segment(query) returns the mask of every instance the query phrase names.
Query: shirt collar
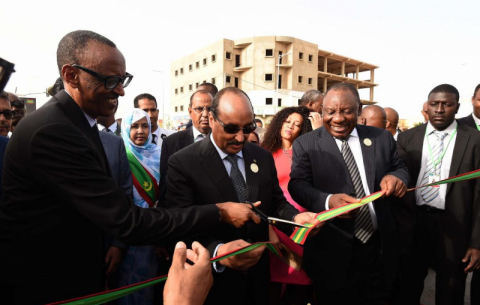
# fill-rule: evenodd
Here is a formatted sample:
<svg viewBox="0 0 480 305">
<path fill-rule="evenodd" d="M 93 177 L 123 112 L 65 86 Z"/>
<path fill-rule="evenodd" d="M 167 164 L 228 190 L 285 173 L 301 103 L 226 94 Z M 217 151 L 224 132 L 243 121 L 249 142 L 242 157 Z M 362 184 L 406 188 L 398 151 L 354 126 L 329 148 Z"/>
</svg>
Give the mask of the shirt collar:
<svg viewBox="0 0 480 305">
<path fill-rule="evenodd" d="M 228 155 L 228 154 L 224 152 L 218 147 L 213 138 L 213 134 L 210 134 L 210 138 L 213 144 L 216 149 L 222 160 L 226 158 Z M 241 149 L 236 155 L 243 159 L 243 152 Z"/>
<path fill-rule="evenodd" d="M 358 132 L 356 128 L 356 126 L 352 131 L 348 137 L 349 138 L 354 137 L 358 138 L 359 136 L 358 137 Z M 334 137 L 334 139 L 339 140 L 337 141 L 342 141 L 342 139 Z"/>
<path fill-rule="evenodd" d="M 472 116 L 476 125 L 479 126 L 480 124 L 480 118 L 476 117 L 474 113 L 472 113 Z"/>
<path fill-rule="evenodd" d="M 84 114 L 90 126 L 91 127 L 92 127 L 97 123 L 95 119 L 92 118 L 82 110 L 82 111 Z M 64 91 L 71 97 L 70 93 L 66 90 Z"/>
<path fill-rule="evenodd" d="M 451 125 L 450 125 L 442 132 L 446 132 L 448 135 L 452 135 L 453 131 L 454 132 L 458 125 L 456 120 L 454 120 Z M 435 130 L 436 130 L 430 122 L 428 122 L 427 125 L 426 133 L 429 135 Z"/>
<path fill-rule="evenodd" d="M 193 135 L 194 140 L 200 135 L 205 135 L 199 131 L 193 126 L 192 125 Z"/>
</svg>

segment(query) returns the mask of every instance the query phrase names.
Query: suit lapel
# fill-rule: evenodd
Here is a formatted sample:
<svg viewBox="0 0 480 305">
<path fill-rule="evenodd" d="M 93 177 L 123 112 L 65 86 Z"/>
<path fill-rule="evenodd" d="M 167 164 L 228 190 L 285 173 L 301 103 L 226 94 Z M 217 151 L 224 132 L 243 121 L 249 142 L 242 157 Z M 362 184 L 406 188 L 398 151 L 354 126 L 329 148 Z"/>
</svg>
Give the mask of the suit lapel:
<svg viewBox="0 0 480 305">
<path fill-rule="evenodd" d="M 87 120 L 84 113 L 81 109 L 69 95 L 63 90 L 54 96 L 59 102 L 62 106 L 67 116 L 77 127 L 86 138 L 90 141 L 92 145 L 96 150 L 98 154 L 98 158 L 101 164 L 102 168 L 106 171 L 109 176 L 111 175 L 109 166 L 107 162 L 106 156 L 103 145 L 97 138 Z"/>
<path fill-rule="evenodd" d="M 257 164 L 257 165 L 259 169 L 267 165 L 260 164 L 260 167 L 258 165 L 261 160 L 255 159 L 253 152 L 249 148 L 251 143 L 246 143 L 243 150 L 243 154 L 245 165 L 245 169 L 247 185 L 247 197 L 250 202 L 253 202 L 257 201 L 259 189 L 258 184 L 259 186 L 259 172 L 254 173 L 251 169 L 251 164 Z"/>
<path fill-rule="evenodd" d="M 233 185 L 229 176 L 226 170 L 225 166 L 212 142 L 209 137 L 207 137 L 200 142 L 200 153 L 201 159 L 200 164 L 209 178 L 213 181 L 214 185 L 221 194 L 224 201 L 229 201 L 236 202 L 238 201 Z"/>
<path fill-rule="evenodd" d="M 372 194 L 375 190 L 374 186 L 375 182 L 375 151 L 376 145 L 378 145 L 377 141 L 372 141 L 370 138 L 371 145 L 365 145 L 364 139 L 367 139 L 370 132 L 369 129 L 362 126 L 357 125 L 357 130 L 359 137 L 360 144 L 361 148 L 365 171 L 369 190 Z"/>
<path fill-rule="evenodd" d="M 459 124 L 457 128 L 457 133 L 452 158 L 449 176 L 450 178 L 459 174 L 459 169 L 461 162 L 462 164 L 463 159 L 470 136 L 470 135 L 467 131 L 469 130 L 464 126 Z M 447 185 L 447 196 L 452 184 L 452 182 Z"/>
<path fill-rule="evenodd" d="M 326 128 L 321 128 L 318 135 L 319 137 L 316 142 L 316 152 L 318 155 L 318 157 L 322 157 L 322 151 L 326 151 L 331 153 L 330 155 L 338 162 L 334 162 L 334 163 L 343 165 L 339 168 L 336 168 L 340 176 L 346 183 L 350 185 L 353 191 L 353 187 L 349 173 L 342 155 L 336 143 L 334 138 L 324 129 Z"/>
</svg>

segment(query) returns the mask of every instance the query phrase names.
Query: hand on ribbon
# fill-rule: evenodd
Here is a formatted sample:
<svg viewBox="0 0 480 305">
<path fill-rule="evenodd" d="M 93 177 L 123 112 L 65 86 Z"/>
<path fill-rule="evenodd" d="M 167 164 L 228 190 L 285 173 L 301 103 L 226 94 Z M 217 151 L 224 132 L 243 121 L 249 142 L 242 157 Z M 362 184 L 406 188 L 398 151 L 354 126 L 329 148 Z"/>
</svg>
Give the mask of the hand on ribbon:
<svg viewBox="0 0 480 305">
<path fill-rule="evenodd" d="M 403 181 L 401 180 L 397 177 L 393 175 L 386 175 L 384 177 L 380 183 L 381 190 L 385 192 L 385 196 L 389 197 L 387 196 L 393 195 L 400 198 L 404 196 L 407 190 L 407 188 Z"/>
<path fill-rule="evenodd" d="M 256 265 L 266 247 L 267 246 L 262 246 L 249 251 L 244 253 L 229 257 L 218 262 L 222 265 L 228 267 L 232 269 L 241 271 L 245 271 Z M 239 239 L 222 245 L 218 248 L 217 252 L 217 256 L 221 256 L 225 254 L 250 245 L 250 244 L 243 240 Z"/>
<path fill-rule="evenodd" d="M 333 194 L 329 199 L 328 201 L 329 209 L 331 209 L 351 203 L 357 202 L 359 200 L 346 194 Z M 353 218 L 357 212 L 357 210 L 353 210 L 349 212 L 338 216 L 340 218 Z"/>
<path fill-rule="evenodd" d="M 324 222 L 320 222 L 315 218 L 316 214 L 312 212 L 306 212 L 298 214 L 294 217 L 294 222 L 300 224 L 304 225 L 307 224 L 311 224 L 315 227 L 310 231 L 309 236 L 314 236 L 318 233 L 320 229 L 324 224 Z"/>
<path fill-rule="evenodd" d="M 168 305 L 179 304 L 198 305 L 203 304 L 213 283 L 213 278 L 211 270 L 210 257 L 209 251 L 197 242 L 192 243 L 192 250 L 187 249 L 185 243 L 178 241 L 173 256 L 172 265 L 169 271 L 167 281 L 164 290 L 164 304 Z M 195 264 L 193 266 L 185 262 L 187 258 Z"/>
</svg>

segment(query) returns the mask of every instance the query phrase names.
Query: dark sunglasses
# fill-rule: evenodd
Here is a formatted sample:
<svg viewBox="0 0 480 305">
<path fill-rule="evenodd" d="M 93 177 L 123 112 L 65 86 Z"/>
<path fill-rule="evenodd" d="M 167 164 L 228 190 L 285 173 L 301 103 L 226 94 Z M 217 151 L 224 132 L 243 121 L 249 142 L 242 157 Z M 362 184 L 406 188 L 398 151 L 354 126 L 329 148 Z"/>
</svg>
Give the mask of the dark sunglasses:
<svg viewBox="0 0 480 305">
<path fill-rule="evenodd" d="M 23 101 L 13 101 L 12 103 L 11 101 L 11 106 L 14 107 L 19 108 L 17 109 L 22 109 L 26 106 L 25 105 Z"/>
<path fill-rule="evenodd" d="M 14 112 L 10 110 L 3 110 L 5 111 L 0 111 L 0 115 L 4 114 L 3 115 L 6 120 L 9 120 L 15 117 Z"/>
<path fill-rule="evenodd" d="M 224 124 L 213 111 L 210 111 L 215 118 L 223 127 L 225 132 L 229 134 L 235 134 L 242 130 L 244 134 L 249 134 L 253 132 L 257 127 L 255 123 L 253 122 L 252 121 L 252 125 L 241 128 L 237 125 L 229 124 Z"/>
<path fill-rule="evenodd" d="M 84 67 L 76 64 L 72 64 L 71 66 L 79 69 L 96 77 L 104 80 L 105 89 L 112 90 L 120 83 L 122 83 L 124 89 L 128 86 L 131 81 L 133 77 L 134 76 L 128 73 L 123 77 L 115 76 L 105 76 L 99 73 Z"/>
<path fill-rule="evenodd" d="M 210 112 L 212 108 L 213 107 L 196 107 L 192 109 L 196 112 L 195 113 L 199 114 L 204 112 L 206 110 L 208 112 Z"/>
</svg>

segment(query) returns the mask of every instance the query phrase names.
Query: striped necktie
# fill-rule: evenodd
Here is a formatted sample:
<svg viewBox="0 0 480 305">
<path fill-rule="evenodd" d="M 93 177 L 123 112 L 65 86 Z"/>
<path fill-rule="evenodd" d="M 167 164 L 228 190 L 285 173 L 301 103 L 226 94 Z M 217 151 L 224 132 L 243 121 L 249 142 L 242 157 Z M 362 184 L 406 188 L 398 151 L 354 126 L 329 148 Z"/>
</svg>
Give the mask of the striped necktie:
<svg viewBox="0 0 480 305">
<path fill-rule="evenodd" d="M 235 155 L 228 155 L 225 159 L 232 164 L 230 175 L 238 200 L 238 201 L 242 203 L 247 201 L 247 193 L 246 184 L 243 176 L 239 168 L 237 160 L 238 160 L 239 156 Z"/>
<path fill-rule="evenodd" d="M 429 175 L 431 174 L 440 176 L 441 160 L 439 160 L 435 168 L 434 160 L 438 160 L 442 153 L 444 149 L 444 145 L 443 141 L 448 134 L 448 133 L 441 131 L 434 130 L 433 132 L 436 136 L 436 140 L 432 148 L 431 153 L 428 157 L 424 175 L 422 179 L 421 185 L 427 184 L 429 181 Z M 439 187 L 424 187 L 421 192 L 421 195 L 426 204 L 438 197 L 439 192 Z"/>
<path fill-rule="evenodd" d="M 356 162 L 348 144 L 348 138 L 342 140 L 342 145 L 341 152 L 347 166 L 354 188 L 356 197 L 361 198 L 365 197 L 365 193 L 364 189 L 358 169 Z M 374 229 L 372 220 L 370 214 L 368 205 L 363 205 L 359 210 L 355 217 L 354 230 L 354 234 L 362 243 L 366 243 L 374 233 Z"/>
</svg>

